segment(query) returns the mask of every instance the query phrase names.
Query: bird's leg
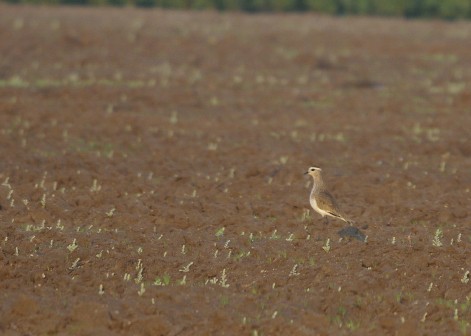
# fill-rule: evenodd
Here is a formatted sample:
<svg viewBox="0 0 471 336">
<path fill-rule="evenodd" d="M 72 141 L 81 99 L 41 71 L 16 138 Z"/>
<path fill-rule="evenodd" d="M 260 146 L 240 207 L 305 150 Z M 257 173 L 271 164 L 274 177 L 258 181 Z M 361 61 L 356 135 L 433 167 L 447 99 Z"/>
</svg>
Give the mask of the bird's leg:
<svg viewBox="0 0 471 336">
<path fill-rule="evenodd" d="M 324 216 L 324 224 L 327 225 L 328 223 L 328 217 L 326 216 Z"/>
</svg>

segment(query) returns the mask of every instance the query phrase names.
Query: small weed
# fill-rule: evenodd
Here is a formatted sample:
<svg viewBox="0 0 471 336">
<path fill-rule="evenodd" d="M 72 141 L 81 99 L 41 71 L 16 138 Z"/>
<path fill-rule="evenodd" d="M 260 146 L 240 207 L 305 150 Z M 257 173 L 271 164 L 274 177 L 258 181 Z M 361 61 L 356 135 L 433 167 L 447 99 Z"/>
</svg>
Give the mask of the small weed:
<svg viewBox="0 0 471 336">
<path fill-rule="evenodd" d="M 297 276 L 300 275 L 300 274 L 297 269 L 298 269 L 298 264 L 295 264 L 289 274 L 289 277 Z"/>
<path fill-rule="evenodd" d="M 76 243 L 76 239 L 74 238 L 73 242 L 67 246 L 67 249 L 70 251 L 68 252 L 72 252 L 75 251 L 78 247 L 78 245 Z"/>
<path fill-rule="evenodd" d="M 360 323 L 358 322 L 352 321 L 354 320 L 350 320 L 346 322 L 345 325 L 349 330 L 354 331 L 358 329 L 359 329 L 360 325 Z"/>
<path fill-rule="evenodd" d="M 463 335 L 468 335 L 467 330 L 470 324 L 468 321 L 464 320 L 460 320 L 459 319 L 458 324 L 460 331 Z"/>
<path fill-rule="evenodd" d="M 218 229 L 215 234 L 216 237 L 220 237 L 223 236 L 225 229 L 225 227 L 221 227 L 223 228 Z"/>
<path fill-rule="evenodd" d="M 322 248 L 323 248 L 325 252 L 329 252 L 331 248 L 330 243 L 330 239 L 328 238 L 325 244 Z"/>
<path fill-rule="evenodd" d="M 154 282 L 153 285 L 158 286 L 168 286 L 170 284 L 171 278 L 168 274 L 165 274 L 161 277 L 157 277 Z"/>
<path fill-rule="evenodd" d="M 229 297 L 224 295 L 220 297 L 220 301 L 219 299 L 221 305 L 223 306 L 227 306 L 229 303 Z"/>
<path fill-rule="evenodd" d="M 441 240 L 443 237 L 443 231 L 439 228 L 438 228 L 435 233 L 435 235 L 432 241 L 433 246 L 439 247 L 443 246 L 443 242 L 442 244 Z"/>
</svg>

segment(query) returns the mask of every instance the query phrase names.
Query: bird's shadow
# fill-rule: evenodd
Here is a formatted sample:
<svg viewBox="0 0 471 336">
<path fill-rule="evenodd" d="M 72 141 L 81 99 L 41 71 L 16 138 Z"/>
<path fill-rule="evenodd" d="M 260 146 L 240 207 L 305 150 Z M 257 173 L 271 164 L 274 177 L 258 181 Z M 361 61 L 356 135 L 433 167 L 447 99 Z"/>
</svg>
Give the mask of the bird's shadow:
<svg viewBox="0 0 471 336">
<path fill-rule="evenodd" d="M 356 227 L 349 225 L 339 231 L 338 230 L 338 235 L 342 238 L 353 238 L 363 242 L 367 241 L 366 240 L 366 236 L 361 230 Z"/>
</svg>

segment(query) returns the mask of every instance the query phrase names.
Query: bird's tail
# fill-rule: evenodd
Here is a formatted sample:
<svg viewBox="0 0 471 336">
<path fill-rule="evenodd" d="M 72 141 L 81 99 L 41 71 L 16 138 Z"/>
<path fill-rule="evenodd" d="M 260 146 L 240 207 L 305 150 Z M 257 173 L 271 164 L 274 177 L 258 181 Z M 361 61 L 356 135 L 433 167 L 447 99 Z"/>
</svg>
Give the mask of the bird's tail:
<svg viewBox="0 0 471 336">
<path fill-rule="evenodd" d="M 334 217 L 338 218 L 342 220 L 350 225 L 353 225 L 354 223 L 354 221 L 347 219 L 342 215 L 338 213 L 331 212 L 327 212 Z"/>
<path fill-rule="evenodd" d="M 347 219 L 343 217 L 341 217 L 341 219 L 350 225 L 353 226 L 354 222 L 353 220 Z"/>
</svg>

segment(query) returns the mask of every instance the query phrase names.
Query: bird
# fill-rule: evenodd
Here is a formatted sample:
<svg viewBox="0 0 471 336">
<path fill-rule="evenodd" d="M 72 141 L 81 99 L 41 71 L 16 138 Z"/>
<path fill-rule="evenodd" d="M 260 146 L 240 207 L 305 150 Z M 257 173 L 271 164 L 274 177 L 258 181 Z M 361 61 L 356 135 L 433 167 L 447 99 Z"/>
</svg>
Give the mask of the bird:
<svg viewBox="0 0 471 336">
<path fill-rule="evenodd" d="M 324 182 L 321 175 L 322 169 L 317 167 L 311 167 L 304 173 L 312 176 L 313 180 L 313 186 L 310 195 L 310 203 L 313 209 L 317 212 L 324 218 L 326 223 L 328 223 L 328 216 L 336 218 L 342 220 L 348 224 L 353 225 L 352 221 L 346 218 L 340 209 L 337 202 L 330 192 L 328 191 Z"/>
</svg>

